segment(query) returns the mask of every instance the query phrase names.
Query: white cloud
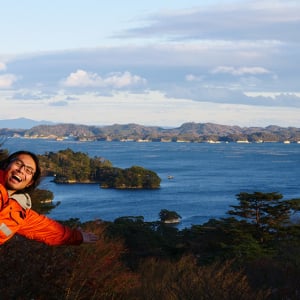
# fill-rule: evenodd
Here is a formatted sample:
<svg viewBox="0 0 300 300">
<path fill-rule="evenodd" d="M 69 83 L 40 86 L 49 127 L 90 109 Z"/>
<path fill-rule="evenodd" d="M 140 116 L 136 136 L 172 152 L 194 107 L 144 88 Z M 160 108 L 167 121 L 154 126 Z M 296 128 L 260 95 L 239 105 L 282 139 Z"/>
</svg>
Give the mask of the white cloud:
<svg viewBox="0 0 300 300">
<path fill-rule="evenodd" d="M 103 81 L 101 77 L 100 77 L 95 73 L 89 73 L 83 70 L 76 70 L 78 71 L 72 73 L 63 81 L 63 85 L 67 87 L 92 87 L 101 86 L 103 85 Z"/>
<path fill-rule="evenodd" d="M 128 30 L 117 37 L 143 38 L 154 38 L 172 40 L 201 40 L 205 39 L 222 40 L 266 40 L 299 41 L 299 35 L 298 30 L 300 22 L 299 6 L 299 1 L 280 1 L 244 0 L 233 3 L 230 1 L 224 5 L 199 5 L 193 9 L 181 10 L 170 10 L 155 14 L 148 18 L 146 25 L 142 25 Z"/>
<path fill-rule="evenodd" d="M 31 102 L 19 100 L 11 101 L 6 95 L 10 91 L 2 91 L 0 95 L 2 108 L 0 115 L 1 119 L 25 117 L 37 120 L 48 120 L 56 122 L 71 123 L 94 125 L 108 125 L 116 123 L 124 124 L 133 122 L 144 125 L 171 126 L 179 126 L 183 123 L 191 121 L 202 123 L 203 122 L 210 122 L 222 124 L 245 126 L 267 126 L 272 124 L 282 126 L 300 126 L 299 119 L 300 107 L 271 107 L 221 103 L 198 102 L 185 99 L 170 98 L 159 92 L 150 92 L 147 94 L 131 94 L 127 92 L 118 92 L 111 97 L 100 96 L 95 93 L 87 93 L 80 96 L 77 101 L 64 102 L 61 95 L 45 101 L 33 101 Z"/>
<path fill-rule="evenodd" d="M 230 119 L 237 123 L 249 121 L 250 126 L 260 121 L 267 123 L 266 116 L 273 117 L 268 122 L 276 123 L 299 124 L 300 97 L 299 92 L 300 37 L 299 33 L 300 19 L 300 0 L 219 0 L 206 3 L 199 1 L 192 6 L 186 2 L 186 9 L 177 9 L 176 4 L 160 4 L 160 8 L 150 14 L 148 9 L 142 14 L 137 14 L 129 20 L 132 29 L 126 30 L 128 22 L 113 30 L 108 26 L 100 26 L 109 30 L 103 43 L 93 36 L 92 43 L 86 43 L 79 30 L 75 43 L 78 47 L 65 47 L 57 41 L 45 52 L 28 53 L 23 55 L 0 56 L 0 83 L 2 114 L 17 113 L 14 107 L 22 105 L 22 113 L 41 115 L 46 113 L 45 119 L 56 119 L 59 114 L 61 120 L 80 121 L 109 123 L 130 121 L 151 123 L 168 125 L 181 123 L 187 121 L 204 121 L 207 115 L 211 115 L 208 121 L 216 120 L 221 123 Z M 119 39 L 108 39 L 117 29 L 120 33 Z M 5 94 L 12 94 L 6 97 L 9 107 L 4 107 Z M 273 98 L 261 92 L 277 93 Z M 154 91 L 161 95 L 159 102 Z M 6 69 L 17 77 L 6 74 Z M 236 107 L 239 113 L 232 113 Z M 94 95 L 94 103 L 89 99 Z"/>
<path fill-rule="evenodd" d="M 204 77 L 202 76 L 198 76 L 191 74 L 189 74 L 185 76 L 185 80 L 189 82 L 198 81 L 202 81 Z"/>
<path fill-rule="evenodd" d="M 236 76 L 249 75 L 257 75 L 268 74 L 271 72 L 270 71 L 262 67 L 240 67 L 240 68 L 225 66 L 218 66 L 211 71 L 212 74 L 216 74 L 220 73 L 229 74 Z"/>
<path fill-rule="evenodd" d="M 49 103 L 50 106 L 58 106 L 56 107 L 67 106 L 68 104 L 68 102 L 66 101 L 57 101 Z"/>
<path fill-rule="evenodd" d="M 6 69 L 6 64 L 2 62 L 0 62 L 0 71 L 5 71 Z"/>
<path fill-rule="evenodd" d="M 24 89 L 16 91 L 12 96 L 11 99 L 16 100 L 35 101 L 49 99 L 52 97 L 53 93 L 49 94 L 48 92 L 47 94 L 35 89 Z"/>
<path fill-rule="evenodd" d="M 146 79 L 136 75 L 133 75 L 129 72 L 125 72 L 123 73 L 119 72 L 115 73 L 111 73 L 106 77 L 103 78 L 96 73 L 88 72 L 84 70 L 77 70 L 76 72 L 72 73 L 62 82 L 64 87 L 81 87 L 85 88 L 89 87 L 93 88 L 100 87 L 109 87 L 118 89 L 131 86 L 142 85 L 146 83 Z"/>
<path fill-rule="evenodd" d="M 17 77 L 15 75 L 11 74 L 6 74 L 4 75 L 0 75 L 0 89 L 3 89 L 10 88 L 14 85 L 13 84 L 17 79 Z"/>
<path fill-rule="evenodd" d="M 129 72 L 125 72 L 123 73 L 116 73 L 112 74 L 106 78 L 104 80 L 105 84 L 116 88 L 121 88 L 134 85 L 144 84 L 146 83 L 146 79 L 139 77 L 141 76 L 133 75 Z"/>
</svg>

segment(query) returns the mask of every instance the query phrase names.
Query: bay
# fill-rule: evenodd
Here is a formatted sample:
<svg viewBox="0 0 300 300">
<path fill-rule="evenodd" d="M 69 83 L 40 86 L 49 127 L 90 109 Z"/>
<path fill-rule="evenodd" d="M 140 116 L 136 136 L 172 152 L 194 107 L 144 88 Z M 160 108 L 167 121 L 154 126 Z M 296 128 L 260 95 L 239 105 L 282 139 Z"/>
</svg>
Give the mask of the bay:
<svg viewBox="0 0 300 300">
<path fill-rule="evenodd" d="M 96 184 L 57 185 L 52 182 L 52 178 L 45 178 L 41 183 L 40 188 L 51 190 L 54 194 L 54 202 L 61 201 L 60 205 L 48 215 L 54 219 L 63 220 L 71 218 L 78 218 L 82 221 L 98 219 L 111 221 L 121 216 L 143 216 L 146 221 L 155 221 L 159 219 L 158 215 L 161 209 L 175 210 L 182 218 L 179 228 L 189 227 L 193 224 L 201 224 L 212 218 L 218 218 L 225 217 L 230 205 L 237 204 L 236 195 L 241 192 L 280 192 L 285 199 L 300 198 L 299 182 L 300 178 L 299 164 L 300 160 L 300 144 L 266 143 L 255 144 L 223 143 L 218 144 L 196 143 L 174 143 L 100 142 L 79 142 L 71 140 L 59 141 L 43 139 L 32 139 L 12 138 L 7 140 L 3 146 L 11 152 L 22 150 L 28 150 L 38 154 L 43 154 L 48 151 L 54 152 L 68 148 L 85 153 L 92 157 L 96 156 L 105 158 L 111 161 L 115 167 L 126 168 L 136 165 L 152 170 L 158 174 L 162 180 L 160 190 L 124 190 L 102 189 Z M 172 179 L 167 178 L 172 175 Z"/>
</svg>

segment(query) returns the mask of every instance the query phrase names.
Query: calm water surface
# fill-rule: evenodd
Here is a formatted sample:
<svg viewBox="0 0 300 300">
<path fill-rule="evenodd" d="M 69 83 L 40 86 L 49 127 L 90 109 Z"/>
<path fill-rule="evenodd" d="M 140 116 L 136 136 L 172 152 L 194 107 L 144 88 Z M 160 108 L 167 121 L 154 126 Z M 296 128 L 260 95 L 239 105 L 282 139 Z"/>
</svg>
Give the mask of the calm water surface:
<svg viewBox="0 0 300 300">
<path fill-rule="evenodd" d="M 276 143 L 254 144 L 245 144 L 165 143 L 105 142 L 84 142 L 20 139 L 8 139 L 3 146 L 11 152 L 24 149 L 40 154 L 50 151 L 54 152 L 68 148 L 86 153 L 92 157 L 96 156 L 103 157 L 111 161 L 114 166 L 124 168 L 136 165 L 155 171 L 162 180 L 160 190 L 124 190 L 102 189 L 97 185 L 56 185 L 48 178 L 44 179 L 40 187 L 51 190 L 54 194 L 54 202 L 60 201 L 62 203 L 50 213 L 51 218 L 60 219 L 79 218 L 83 221 L 101 219 L 111 221 L 120 216 L 144 216 L 145 221 L 151 221 L 158 220 L 158 215 L 161 209 L 173 210 L 182 216 L 181 228 L 188 227 L 193 224 L 200 224 L 212 218 L 224 217 L 232 204 L 236 204 L 236 194 L 243 191 L 248 192 L 260 191 L 265 192 L 279 192 L 287 199 L 300 197 L 299 183 L 300 177 L 299 165 L 300 159 L 300 144 L 284 144 Z M 173 175 L 174 179 L 168 179 L 168 175 Z"/>
</svg>

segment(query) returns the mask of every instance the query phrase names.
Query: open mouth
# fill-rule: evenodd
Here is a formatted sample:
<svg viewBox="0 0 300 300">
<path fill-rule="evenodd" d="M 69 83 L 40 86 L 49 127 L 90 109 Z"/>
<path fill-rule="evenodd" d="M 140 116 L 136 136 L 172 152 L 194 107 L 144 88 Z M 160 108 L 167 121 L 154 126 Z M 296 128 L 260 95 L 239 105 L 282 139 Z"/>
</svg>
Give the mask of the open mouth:
<svg viewBox="0 0 300 300">
<path fill-rule="evenodd" d="M 22 180 L 19 176 L 15 175 L 12 175 L 12 179 L 13 179 L 18 182 L 20 182 L 18 183 L 22 182 Z"/>
</svg>

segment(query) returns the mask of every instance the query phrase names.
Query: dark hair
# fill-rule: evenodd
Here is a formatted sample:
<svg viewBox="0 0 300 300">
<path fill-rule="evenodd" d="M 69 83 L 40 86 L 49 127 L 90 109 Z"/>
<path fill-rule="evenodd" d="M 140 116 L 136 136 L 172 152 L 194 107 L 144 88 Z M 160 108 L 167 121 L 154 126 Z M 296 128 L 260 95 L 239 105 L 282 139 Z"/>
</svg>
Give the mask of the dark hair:
<svg viewBox="0 0 300 300">
<path fill-rule="evenodd" d="M 9 165 L 12 161 L 20 155 L 29 155 L 34 161 L 36 166 L 36 170 L 32 178 L 32 184 L 29 186 L 23 189 L 21 192 L 29 192 L 33 190 L 39 185 L 41 177 L 41 170 L 38 157 L 33 153 L 29 151 L 21 150 L 22 151 L 18 151 L 11 154 L 6 158 L 0 162 L 0 169 L 5 170 Z"/>
</svg>

